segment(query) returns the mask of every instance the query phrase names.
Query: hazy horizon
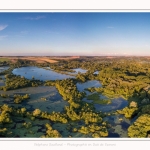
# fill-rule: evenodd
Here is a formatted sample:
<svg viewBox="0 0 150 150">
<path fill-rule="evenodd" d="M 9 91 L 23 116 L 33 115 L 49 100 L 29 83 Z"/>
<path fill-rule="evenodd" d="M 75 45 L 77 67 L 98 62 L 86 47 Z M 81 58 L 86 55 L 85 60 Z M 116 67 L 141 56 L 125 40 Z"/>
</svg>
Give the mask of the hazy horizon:
<svg viewBox="0 0 150 150">
<path fill-rule="evenodd" d="M 41 53 L 10 53 L 4 54 L 0 53 L 0 58 L 1 56 L 4 57 L 6 56 L 7 57 L 11 56 L 9 57 L 13 56 L 11 57 L 16 56 L 50 56 L 54 57 L 53 56 L 59 57 L 63 56 L 61 57 L 66 56 L 70 57 L 73 56 L 85 56 L 90 57 L 88 56 L 95 57 L 102 57 L 100 56 L 104 57 L 102 56 L 111 57 L 119 57 L 123 56 L 124 57 L 129 57 L 127 56 L 131 57 L 129 56 L 134 57 L 134 56 L 137 57 L 150 57 L 150 55 L 143 55 L 145 54 L 141 55 L 135 55 L 137 54 L 133 55 L 135 54 L 129 55 L 125 55 L 121 54 L 123 55 L 119 54 L 118 55 L 116 54 L 117 55 L 113 54 L 115 55 L 111 55 L 105 54 L 107 55 L 103 54 L 103 55 L 98 54 L 100 55 L 89 54 L 91 55 L 81 54 L 67 53 L 68 54 L 64 53 L 60 54 L 55 54 Z"/>
<path fill-rule="evenodd" d="M 75 13 L 41 13 L 11 13 L 0 13 L 0 56 L 15 56 L 19 55 L 28 56 L 32 55 L 37 56 L 46 56 L 44 55 L 53 56 L 150 56 L 150 13 L 123 13 L 119 12 L 113 13 L 109 12 L 105 13 L 101 12 L 85 13 L 84 12 L 80 13 L 79 12 Z"/>
</svg>

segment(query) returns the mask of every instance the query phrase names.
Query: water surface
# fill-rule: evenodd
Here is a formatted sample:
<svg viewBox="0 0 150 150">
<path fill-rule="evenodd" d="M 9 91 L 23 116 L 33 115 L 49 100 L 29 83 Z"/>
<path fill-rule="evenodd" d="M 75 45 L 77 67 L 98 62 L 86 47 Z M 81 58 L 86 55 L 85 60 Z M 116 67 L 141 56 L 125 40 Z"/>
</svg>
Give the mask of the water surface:
<svg viewBox="0 0 150 150">
<path fill-rule="evenodd" d="M 40 80 L 44 80 L 42 81 L 51 80 L 60 80 L 68 78 L 75 78 L 74 76 L 68 75 L 63 74 L 55 72 L 55 71 L 43 69 L 44 68 L 32 67 L 20 67 L 22 68 L 17 68 L 12 71 L 13 74 L 23 76 L 28 79 L 32 79 L 33 76 L 35 78 L 33 79 Z"/>
<path fill-rule="evenodd" d="M 116 98 L 110 101 L 112 102 L 109 104 L 94 104 L 95 107 L 97 111 L 108 112 L 115 111 L 121 109 L 122 109 L 128 105 L 128 101 L 122 98 Z"/>
<path fill-rule="evenodd" d="M 49 112 L 50 113 L 53 111 L 57 112 L 61 112 L 63 111 L 65 106 L 69 105 L 67 101 L 63 100 L 62 96 L 59 93 L 57 89 L 53 86 L 40 86 L 36 87 L 30 87 L 19 89 L 12 90 L 8 91 L 5 92 L 0 90 L 0 93 L 5 94 L 7 94 L 11 96 L 8 98 L 4 98 L 0 97 L 0 105 L 2 105 L 5 103 L 9 105 L 17 108 L 22 107 L 26 107 L 28 111 L 32 111 L 38 108 L 39 109 L 43 111 Z M 14 94 L 28 94 L 30 95 L 30 99 L 24 101 L 20 104 L 15 104 L 12 97 L 13 97 Z"/>
<path fill-rule="evenodd" d="M 78 74 L 79 72 L 82 73 L 86 73 L 88 71 L 86 69 L 79 68 L 73 69 L 72 70 L 76 72 L 72 73 L 73 74 Z"/>
<path fill-rule="evenodd" d="M 92 73 L 98 75 L 99 73 L 99 71 L 94 71 L 96 72 Z"/>
<path fill-rule="evenodd" d="M 102 86 L 100 82 L 97 80 L 92 80 L 88 81 L 84 83 L 78 83 L 76 84 L 77 88 L 80 92 L 83 92 L 86 88 L 95 87 L 101 87 Z"/>
<path fill-rule="evenodd" d="M 103 117 L 104 121 L 108 121 L 111 125 L 111 127 L 112 128 L 108 129 L 109 133 L 108 138 L 112 138 L 117 137 L 126 138 L 128 137 L 128 133 L 127 131 L 130 125 L 132 124 L 133 120 L 134 119 L 127 119 L 122 115 L 119 114 L 117 115 L 108 116 L 104 118 Z"/>
<path fill-rule="evenodd" d="M 2 72 L 10 68 L 8 67 L 10 66 L 0 66 L 0 72 Z"/>
</svg>

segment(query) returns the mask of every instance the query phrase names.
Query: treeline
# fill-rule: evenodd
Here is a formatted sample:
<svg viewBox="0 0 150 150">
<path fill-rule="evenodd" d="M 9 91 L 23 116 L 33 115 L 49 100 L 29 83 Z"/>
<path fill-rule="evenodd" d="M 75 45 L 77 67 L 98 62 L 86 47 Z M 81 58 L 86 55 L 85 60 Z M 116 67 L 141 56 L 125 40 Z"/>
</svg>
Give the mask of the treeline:
<svg viewBox="0 0 150 150">
<path fill-rule="evenodd" d="M 14 94 L 13 96 L 3 93 L 1 93 L 0 96 L 3 98 L 9 98 L 13 99 L 14 103 L 18 104 L 19 103 L 23 102 L 22 101 L 30 99 L 30 98 L 29 94 L 20 94 L 22 95 L 18 94 Z"/>
<path fill-rule="evenodd" d="M 128 129 L 128 136 L 134 138 L 141 138 L 150 137 L 150 115 L 148 114 L 144 114 L 139 117 L 138 118 Z"/>
<path fill-rule="evenodd" d="M 102 117 L 101 119 L 100 114 L 96 113 L 90 111 L 90 112 L 85 111 L 85 110 L 89 110 L 88 103 L 85 108 L 84 106 L 83 109 L 79 116 L 80 118 L 73 120 L 75 119 L 72 119 L 74 114 L 72 113 L 68 115 L 68 113 L 53 112 L 51 113 L 43 112 L 39 109 L 35 109 L 34 111 L 30 112 L 25 109 L 27 108 L 21 108 L 15 109 L 17 108 L 9 107 L 8 105 L 4 104 L 5 105 L 0 106 L 0 136 L 5 137 L 12 137 L 13 135 L 13 133 L 10 128 L 5 128 L 6 124 L 10 124 L 14 121 L 14 117 L 25 117 L 30 118 L 31 121 L 22 123 L 22 127 L 27 128 L 27 129 L 30 128 L 30 132 L 31 132 L 32 122 L 37 118 L 41 119 L 45 119 L 49 120 L 51 124 L 59 122 L 67 124 L 72 120 L 76 121 L 80 120 L 81 121 L 82 119 L 86 121 L 87 121 L 86 125 L 83 124 L 82 126 L 71 126 L 72 133 L 73 132 L 79 132 L 84 134 L 88 134 L 92 136 L 93 137 L 103 137 L 108 136 L 107 126 L 107 122 L 103 122 Z M 62 137 L 62 136 L 55 128 L 54 130 L 50 124 L 45 124 L 46 130 L 47 128 L 45 135 L 41 136 L 44 137 Z"/>
<path fill-rule="evenodd" d="M 9 62 L 7 61 L 0 61 L 0 67 L 3 66 L 8 66 L 9 64 Z"/>
<path fill-rule="evenodd" d="M 13 133 L 10 128 L 6 128 L 5 126 L 6 124 L 10 124 L 14 121 L 14 117 L 26 117 L 31 119 L 31 122 L 26 123 L 26 122 L 22 124 L 23 127 L 28 128 L 32 127 L 32 121 L 33 121 L 37 118 L 45 118 L 49 120 L 61 122 L 61 121 L 61 120 L 65 119 L 62 114 L 53 112 L 54 113 L 49 114 L 40 110 L 36 109 L 32 112 L 29 112 L 25 109 L 27 108 L 20 108 L 16 109 L 12 107 L 7 106 L 9 105 L 3 104 L 5 105 L 0 106 L 0 136 L 3 137 L 12 137 L 13 135 Z M 51 131 L 46 131 L 46 133 L 48 136 L 49 137 L 57 137 L 57 135 L 58 131 L 54 130 L 47 129 Z M 63 122 L 62 120 L 63 123 L 67 123 L 65 122 Z M 51 132 L 51 134 L 48 133 Z M 46 127 L 48 127 L 47 125 Z"/>
<path fill-rule="evenodd" d="M 50 67 L 55 70 L 64 71 L 73 72 L 72 68 L 73 69 L 80 68 L 88 70 L 91 72 L 96 72 L 94 71 L 100 70 L 107 65 L 107 61 L 105 65 L 103 62 L 99 62 L 98 60 L 93 60 L 95 59 L 89 60 L 79 59 L 77 60 L 70 60 L 66 61 L 68 60 L 59 61 L 58 63 L 50 64 Z"/>
<path fill-rule="evenodd" d="M 98 77 L 96 76 L 98 75 L 94 74 L 94 70 L 89 70 L 85 73 L 81 73 L 79 72 L 76 76 L 76 80 L 77 78 L 78 82 L 85 82 L 89 80 L 94 80 Z"/>
<path fill-rule="evenodd" d="M 146 97 L 149 98 L 149 93 L 147 89 L 149 88 L 150 82 L 150 69 L 147 68 L 150 67 L 150 65 L 148 64 L 140 64 L 140 62 L 133 62 L 123 61 L 125 62 L 120 62 L 120 64 L 116 63 L 116 62 L 111 64 L 110 66 L 106 67 L 100 71 L 98 76 L 97 79 L 99 79 L 101 82 L 103 86 L 102 90 L 101 91 L 107 95 L 117 96 L 120 95 L 127 99 L 130 99 L 130 97 L 137 97 L 141 100 Z"/>
<path fill-rule="evenodd" d="M 21 59 L 17 58 L 19 59 L 14 63 L 10 63 L 9 65 L 15 68 L 22 67 L 31 66 L 44 67 L 49 67 L 49 63 L 46 62 L 42 63 L 37 63 L 36 61 L 26 60 Z"/>
<path fill-rule="evenodd" d="M 88 104 L 81 99 L 86 96 L 84 92 L 80 92 L 77 90 L 76 83 L 79 82 L 84 82 L 88 80 L 98 80 L 102 83 L 102 87 L 96 88 L 97 87 L 88 88 L 89 91 L 101 93 L 111 98 L 121 96 L 129 101 L 129 105 L 122 110 L 118 110 L 117 113 L 125 115 L 126 118 L 132 118 L 137 117 L 137 119 L 128 129 L 128 133 L 129 137 L 146 137 L 149 130 L 149 126 L 148 119 L 146 121 L 146 117 L 149 118 L 150 112 L 150 64 L 148 59 L 140 58 L 132 58 L 130 57 L 126 58 L 122 57 L 118 58 L 112 57 L 113 58 L 100 57 L 82 57 L 75 60 L 61 60 L 57 63 L 51 64 L 46 63 L 41 65 L 41 67 L 46 67 L 50 66 L 54 70 L 71 72 L 71 69 L 78 68 L 86 69 L 89 70 L 85 73 L 79 73 L 76 75 L 76 79 L 70 79 L 51 81 L 46 81 L 45 85 L 50 86 L 56 86 L 59 92 L 62 96 L 64 100 L 68 101 L 68 106 L 65 107 L 63 113 L 57 112 L 50 113 L 46 112 L 42 112 L 40 109 L 36 109 L 32 112 L 27 112 L 26 108 L 22 108 L 17 110 L 8 111 L 4 111 L 3 106 L 1 108 L 1 126 L 0 133 L 4 135 L 7 131 L 4 126 L 5 123 L 11 123 L 11 119 L 13 114 L 19 115 L 31 118 L 32 121 L 37 118 L 42 119 L 48 119 L 52 123 L 61 122 L 59 123 L 68 124 L 71 122 L 79 122 L 83 124 L 71 127 L 71 131 L 89 135 L 93 137 L 99 137 L 108 136 L 108 132 L 107 130 L 108 124 L 103 121 L 104 114 L 99 112 L 95 111 L 93 104 Z M 23 77 L 17 76 L 10 74 L 10 70 L 3 72 L 6 78 L 6 85 L 0 88 L 5 91 L 24 87 L 37 86 L 42 85 L 44 82 L 37 80 L 28 80 Z M 46 134 L 42 137 L 61 137 L 59 131 L 55 131 L 50 124 L 46 124 Z M 29 66 L 39 65 L 32 62 L 18 60 L 16 64 L 12 65 L 14 67 Z M 87 97 L 88 99 L 92 99 L 98 103 L 98 94 L 93 94 Z M 93 74 L 96 71 L 99 71 L 99 75 Z M 25 128 L 31 125 L 29 124 L 24 124 Z M 101 101 L 104 103 L 109 103 L 110 100 L 106 101 Z M 140 129 L 142 131 L 137 131 Z"/>
<path fill-rule="evenodd" d="M 74 79 L 67 79 L 63 80 L 49 81 L 44 82 L 46 83 L 44 84 L 48 86 L 53 86 L 55 85 L 61 95 L 62 95 L 63 99 L 68 101 L 72 106 L 76 104 L 74 103 L 79 103 L 81 100 L 85 95 L 85 93 L 83 92 L 79 92 L 77 89 L 76 85 L 77 81 Z"/>
<path fill-rule="evenodd" d="M 6 91 L 16 89 L 27 87 L 33 87 L 38 86 L 42 84 L 43 84 L 43 82 L 39 80 L 29 80 L 23 77 L 14 75 L 12 74 L 9 74 L 5 75 L 6 80 L 5 85 L 6 86 L 1 86 L 0 89 L 4 91 Z"/>
<path fill-rule="evenodd" d="M 122 114 L 124 114 L 126 118 L 132 118 L 137 117 L 137 120 L 129 127 L 128 132 L 129 137 L 146 137 L 148 129 L 147 126 L 146 126 L 148 122 L 143 115 L 145 116 L 150 115 L 150 110 L 149 112 L 150 106 L 150 65 L 149 61 L 145 62 L 134 59 L 128 60 L 126 60 L 125 59 L 120 62 L 114 61 L 109 66 L 102 69 L 99 73 L 97 79 L 101 81 L 103 87 L 99 88 L 90 88 L 87 90 L 94 91 L 98 91 L 109 97 L 117 97 L 121 96 L 126 99 L 129 103 L 127 107 L 123 108 L 122 110 L 118 110 L 117 113 Z M 141 120 L 144 124 L 139 123 Z"/>
<path fill-rule="evenodd" d="M 78 91 L 76 86 L 77 80 L 75 79 L 64 79 L 66 80 L 54 81 L 47 81 L 45 85 L 50 85 L 48 86 L 55 85 L 61 95 L 62 95 L 63 99 L 68 101 L 69 105 L 70 106 L 65 106 L 64 113 L 67 117 L 67 122 L 74 121 L 83 121 L 83 123 L 82 127 L 74 128 L 70 129 L 74 132 L 80 132 L 84 134 L 91 134 L 92 137 L 99 137 L 108 136 L 107 126 L 103 121 L 104 114 L 99 112 L 96 112 L 94 107 L 93 104 L 89 104 L 81 100 L 85 96 L 85 94 L 84 92 L 80 92 Z M 86 132 L 83 131 L 89 129 L 90 127 L 94 127 Z M 96 127 L 99 126 L 99 128 Z M 105 128 L 104 126 L 105 124 Z M 104 127 L 101 127 L 102 126 Z"/>
<path fill-rule="evenodd" d="M 18 103 L 22 103 L 21 102 L 30 98 L 29 94 L 19 95 L 21 94 L 14 94 L 14 102 L 18 104 Z"/>
<path fill-rule="evenodd" d="M 2 75 L 11 74 L 11 73 L 13 69 L 11 66 L 9 69 L 8 67 L 8 69 L 1 72 L 0 71 L 0 75 Z"/>
</svg>

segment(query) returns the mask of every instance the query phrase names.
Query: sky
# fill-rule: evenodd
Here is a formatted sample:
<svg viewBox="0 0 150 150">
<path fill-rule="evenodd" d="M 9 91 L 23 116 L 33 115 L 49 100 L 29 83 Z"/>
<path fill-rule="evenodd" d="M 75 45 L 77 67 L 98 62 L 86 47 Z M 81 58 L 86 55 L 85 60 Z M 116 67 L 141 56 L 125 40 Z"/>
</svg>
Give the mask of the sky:
<svg viewBox="0 0 150 150">
<path fill-rule="evenodd" d="M 79 56 L 126 56 L 130 55 L 139 56 L 150 56 L 150 13 L 134 12 L 131 13 L 127 12 L 122 13 L 120 12 L 105 12 L 68 12 L 67 13 L 63 12 L 51 12 L 43 13 L 45 12 L 36 13 L 38 12 L 33 13 L 25 12 L 23 13 L 19 12 L 15 13 L 9 12 L 5 13 L 0 11 L 0 56 L 30 55 L 41 56 L 74 56 L 72 55 Z"/>
</svg>

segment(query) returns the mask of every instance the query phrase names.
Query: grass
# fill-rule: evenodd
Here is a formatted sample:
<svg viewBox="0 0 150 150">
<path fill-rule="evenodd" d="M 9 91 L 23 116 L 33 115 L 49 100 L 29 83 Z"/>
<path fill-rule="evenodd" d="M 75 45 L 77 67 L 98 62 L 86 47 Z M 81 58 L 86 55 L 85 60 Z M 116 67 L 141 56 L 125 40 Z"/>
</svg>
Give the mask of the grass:
<svg viewBox="0 0 150 150">
<path fill-rule="evenodd" d="M 9 61 L 10 61 L 9 58 L 5 58 L 4 56 L 4 58 L 0 57 L 0 62 Z"/>
<path fill-rule="evenodd" d="M 98 104 L 110 104 L 111 102 L 111 100 L 107 99 L 101 99 L 98 93 L 95 93 L 87 96 L 87 100 L 93 100 L 93 103 Z"/>
</svg>

